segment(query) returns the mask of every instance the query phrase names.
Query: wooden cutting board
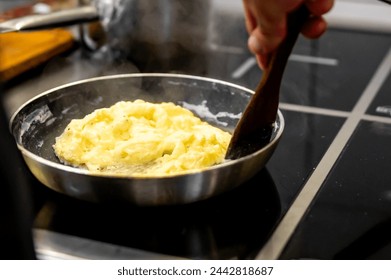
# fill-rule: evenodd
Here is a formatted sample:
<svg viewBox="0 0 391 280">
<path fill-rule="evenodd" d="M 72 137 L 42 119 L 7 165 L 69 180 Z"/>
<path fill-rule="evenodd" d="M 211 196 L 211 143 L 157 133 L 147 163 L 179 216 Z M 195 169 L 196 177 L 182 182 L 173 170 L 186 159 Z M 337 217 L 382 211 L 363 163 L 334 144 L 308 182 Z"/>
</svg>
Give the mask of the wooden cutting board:
<svg viewBox="0 0 391 280">
<path fill-rule="evenodd" d="M 0 34 L 0 81 L 7 81 L 20 74 L 41 64 L 71 48 L 74 43 L 74 39 L 70 31 L 63 29 L 52 29 L 54 30 L 49 30 L 29 32 L 17 32 Z"/>
</svg>

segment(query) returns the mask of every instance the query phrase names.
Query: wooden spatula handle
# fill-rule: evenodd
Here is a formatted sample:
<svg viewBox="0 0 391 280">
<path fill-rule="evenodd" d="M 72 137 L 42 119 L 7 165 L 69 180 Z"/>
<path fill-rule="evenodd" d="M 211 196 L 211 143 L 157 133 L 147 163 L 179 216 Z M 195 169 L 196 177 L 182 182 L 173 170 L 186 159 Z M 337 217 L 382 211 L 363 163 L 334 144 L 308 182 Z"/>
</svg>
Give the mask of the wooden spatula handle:
<svg viewBox="0 0 391 280">
<path fill-rule="evenodd" d="M 308 18 L 310 11 L 303 5 L 288 16 L 287 27 L 287 36 L 277 49 L 273 54 L 267 67 L 263 73 L 262 78 L 235 129 L 225 158 L 233 159 L 239 157 L 251 152 L 253 147 L 259 149 L 261 145 L 267 144 L 269 140 L 265 139 L 269 136 L 277 115 L 278 110 L 280 85 L 287 61 L 289 57 L 303 25 Z M 258 142 L 258 146 L 251 144 Z M 243 149 L 243 147 L 249 147 L 249 149 Z"/>
</svg>

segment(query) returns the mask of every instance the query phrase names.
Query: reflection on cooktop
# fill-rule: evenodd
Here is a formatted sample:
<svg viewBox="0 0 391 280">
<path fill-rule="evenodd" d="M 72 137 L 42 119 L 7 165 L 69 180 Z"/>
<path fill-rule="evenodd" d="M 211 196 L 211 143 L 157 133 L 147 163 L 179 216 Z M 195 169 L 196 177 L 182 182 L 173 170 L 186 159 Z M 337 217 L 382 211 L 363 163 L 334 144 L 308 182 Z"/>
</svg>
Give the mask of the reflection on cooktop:
<svg viewBox="0 0 391 280">
<path fill-rule="evenodd" d="M 389 144 L 391 140 L 391 124 L 384 124 L 366 121 L 362 121 L 356 130 L 354 136 L 349 143 L 325 182 L 316 200 L 303 219 L 281 257 L 285 259 L 309 258 L 326 259 L 390 259 L 391 253 L 389 249 L 391 245 L 390 225 L 391 201 L 391 176 L 389 175 L 391 163 L 391 148 Z"/>
<path fill-rule="evenodd" d="M 147 207 L 134 207 L 127 205 L 101 205 L 84 202 L 63 196 L 41 186 L 37 187 L 39 197 L 47 196 L 36 217 L 35 228 L 44 229 L 104 242 L 164 254 L 194 259 L 252 259 L 264 243 L 279 219 L 281 213 L 279 197 L 271 177 L 267 170 L 263 170 L 245 184 L 225 194 L 204 201 L 181 206 Z"/>
</svg>

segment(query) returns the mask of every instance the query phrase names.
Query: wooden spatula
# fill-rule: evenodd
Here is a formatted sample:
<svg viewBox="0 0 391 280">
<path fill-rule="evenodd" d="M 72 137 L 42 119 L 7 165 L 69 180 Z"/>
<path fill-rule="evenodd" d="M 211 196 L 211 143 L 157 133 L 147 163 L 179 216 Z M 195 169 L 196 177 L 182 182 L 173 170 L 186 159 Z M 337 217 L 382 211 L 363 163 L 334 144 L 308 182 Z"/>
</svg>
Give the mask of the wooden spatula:
<svg viewBox="0 0 391 280">
<path fill-rule="evenodd" d="M 275 121 L 278 112 L 280 87 L 284 70 L 288 59 L 302 27 L 309 15 L 308 9 L 304 5 L 288 16 L 287 24 L 288 28 L 286 37 L 277 50 L 273 53 L 269 64 L 263 73 L 262 78 L 235 129 L 225 157 L 227 159 L 236 159 L 250 154 L 262 148 L 269 143 Z"/>
</svg>

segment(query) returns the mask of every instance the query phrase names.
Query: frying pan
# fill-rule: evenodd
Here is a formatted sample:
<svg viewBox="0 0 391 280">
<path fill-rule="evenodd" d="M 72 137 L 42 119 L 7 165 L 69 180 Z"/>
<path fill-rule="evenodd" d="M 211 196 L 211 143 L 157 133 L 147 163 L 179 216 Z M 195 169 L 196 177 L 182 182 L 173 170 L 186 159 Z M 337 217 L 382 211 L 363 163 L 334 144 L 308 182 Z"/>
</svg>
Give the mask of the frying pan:
<svg viewBox="0 0 391 280">
<path fill-rule="evenodd" d="M 209 198 L 237 187 L 251 178 L 264 167 L 278 144 L 284 128 L 284 118 L 279 110 L 270 142 L 262 149 L 242 158 L 227 161 L 203 170 L 190 172 L 185 174 L 144 178 L 131 176 L 97 175 L 83 169 L 64 165 L 56 158 L 52 146 L 55 142 L 55 137 L 59 136 L 72 119 L 82 118 L 96 109 L 110 106 L 119 101 L 131 101 L 139 98 L 149 102 L 172 102 L 191 110 L 203 120 L 226 131 L 232 132 L 252 95 L 253 91 L 237 85 L 218 80 L 195 76 L 175 74 L 145 73 L 143 74 L 128 74 L 98 77 L 67 84 L 42 93 L 24 104 L 15 112 L 10 121 L 10 129 L 27 165 L 35 177 L 46 186 L 60 193 L 79 199 L 93 202 L 106 203 L 123 202 L 146 206 L 185 204 Z"/>
</svg>

